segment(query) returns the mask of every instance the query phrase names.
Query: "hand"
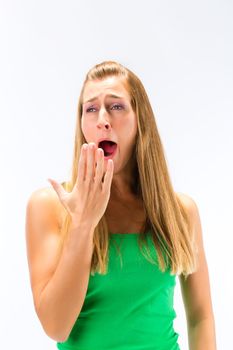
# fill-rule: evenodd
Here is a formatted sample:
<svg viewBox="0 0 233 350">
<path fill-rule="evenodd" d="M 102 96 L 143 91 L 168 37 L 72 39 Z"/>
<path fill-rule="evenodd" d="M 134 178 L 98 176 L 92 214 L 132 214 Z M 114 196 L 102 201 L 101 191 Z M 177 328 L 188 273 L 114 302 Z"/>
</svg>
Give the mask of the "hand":
<svg viewBox="0 0 233 350">
<path fill-rule="evenodd" d="M 108 160 L 106 172 L 104 173 L 105 160 L 104 157 L 104 152 L 100 147 L 98 149 L 94 142 L 82 145 L 80 157 L 78 165 L 78 174 L 76 182 L 74 185 L 72 192 L 65 191 L 62 185 L 55 181 L 49 178 L 48 181 L 50 182 L 57 194 L 61 203 L 74 220 L 81 222 L 90 223 L 96 227 L 107 207 L 110 196 L 110 192 L 114 168 L 114 164 L 112 159 Z"/>
</svg>

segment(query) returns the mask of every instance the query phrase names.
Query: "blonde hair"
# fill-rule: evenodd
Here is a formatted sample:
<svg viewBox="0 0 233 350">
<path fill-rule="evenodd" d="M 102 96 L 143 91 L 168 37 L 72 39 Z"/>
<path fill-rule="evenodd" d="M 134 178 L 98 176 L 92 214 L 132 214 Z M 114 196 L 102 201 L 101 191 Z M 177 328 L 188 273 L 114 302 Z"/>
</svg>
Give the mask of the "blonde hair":
<svg viewBox="0 0 233 350">
<path fill-rule="evenodd" d="M 170 178 L 162 144 L 155 120 L 154 114 L 146 92 L 142 83 L 134 73 L 119 63 L 114 61 L 104 61 L 90 69 L 86 76 L 81 92 L 78 103 L 74 149 L 72 167 L 72 173 L 70 182 L 63 182 L 62 184 L 67 191 L 71 191 L 77 178 L 78 162 L 82 145 L 86 141 L 81 130 L 81 123 L 83 96 L 84 89 L 87 82 L 105 79 L 111 76 L 115 76 L 123 79 L 124 84 L 131 98 L 131 106 L 136 115 L 138 128 L 134 153 L 135 166 L 134 171 L 134 185 L 133 189 L 136 195 L 142 199 L 143 204 L 146 214 L 146 221 L 144 225 L 144 230 L 140 233 L 138 238 L 141 250 L 142 246 L 146 247 L 146 253 L 145 257 L 149 259 L 149 251 L 147 247 L 146 234 L 149 230 L 152 234 L 153 243 L 156 250 L 159 266 L 162 272 L 169 267 L 172 274 L 182 274 L 187 278 L 188 274 L 194 272 L 197 266 L 196 257 L 192 236 L 192 227 L 188 215 L 184 206 L 176 193 L 174 192 Z M 96 272 L 103 274 L 107 273 L 109 238 L 109 232 L 105 215 L 103 215 L 95 229 L 93 240 L 93 253 L 91 267 L 91 272 L 92 276 Z M 61 227 L 61 237 L 58 255 L 61 253 L 63 245 L 69 230 L 69 226 L 71 222 L 68 212 Z"/>
</svg>

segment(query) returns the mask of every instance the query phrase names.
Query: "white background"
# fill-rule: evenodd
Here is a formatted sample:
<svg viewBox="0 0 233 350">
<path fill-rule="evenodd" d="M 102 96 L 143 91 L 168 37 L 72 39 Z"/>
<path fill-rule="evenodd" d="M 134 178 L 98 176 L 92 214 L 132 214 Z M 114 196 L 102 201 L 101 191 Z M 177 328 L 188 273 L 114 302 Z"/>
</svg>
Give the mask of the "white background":
<svg viewBox="0 0 233 350">
<path fill-rule="evenodd" d="M 0 251 L 1 286 L 0 291 L 0 315 L 1 349 L 47 350 L 56 348 L 56 343 L 45 334 L 33 308 L 26 254 L 25 235 L 25 210 L 28 197 L 37 188 L 50 186 L 46 178 L 51 177 L 59 181 L 67 180 L 70 173 L 73 148 L 77 101 L 86 72 L 95 64 L 109 59 L 118 61 L 136 73 L 144 84 L 150 99 L 163 143 L 171 176 L 175 190 L 189 195 L 197 202 L 201 216 L 204 242 L 210 277 L 212 299 L 215 316 L 218 350 L 232 350 L 232 257 L 233 229 L 232 218 L 233 206 L 232 202 L 233 194 L 232 184 L 233 174 L 232 156 L 233 144 L 233 44 L 233 4 L 231 0 L 211 1 L 200 0 L 192 1 L 110 1 L 62 1 L 8 0 L 0 2 L 0 99 L 0 155 L 1 159 L 0 186 L 0 232 L 1 236 Z M 182 350 L 188 349 L 185 317 L 178 279 L 175 294 L 175 307 L 177 314 L 174 324 L 176 331 L 180 334 L 179 341 Z"/>
</svg>

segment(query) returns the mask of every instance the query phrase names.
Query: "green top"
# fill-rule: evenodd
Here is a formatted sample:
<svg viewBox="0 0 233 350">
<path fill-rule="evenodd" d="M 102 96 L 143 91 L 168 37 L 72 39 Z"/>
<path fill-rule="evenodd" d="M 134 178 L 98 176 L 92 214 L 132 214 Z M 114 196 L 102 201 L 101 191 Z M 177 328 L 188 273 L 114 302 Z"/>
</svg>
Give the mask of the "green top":
<svg viewBox="0 0 233 350">
<path fill-rule="evenodd" d="M 173 330 L 173 321 L 176 315 L 173 305 L 174 288 L 176 284 L 176 275 L 171 275 L 168 268 L 164 273 L 159 270 L 158 266 L 149 262 L 142 254 L 137 243 L 138 233 L 110 233 L 109 248 L 109 261 L 108 272 L 105 276 L 95 272 L 94 277 L 90 274 L 87 293 L 80 313 L 72 329 L 68 338 L 65 342 L 57 342 L 57 348 L 61 350 L 181 350 L 177 341 L 179 334 Z M 151 256 L 157 259 L 151 235 L 147 235 Z M 117 245 L 120 249 L 121 257 L 118 253 Z"/>
</svg>

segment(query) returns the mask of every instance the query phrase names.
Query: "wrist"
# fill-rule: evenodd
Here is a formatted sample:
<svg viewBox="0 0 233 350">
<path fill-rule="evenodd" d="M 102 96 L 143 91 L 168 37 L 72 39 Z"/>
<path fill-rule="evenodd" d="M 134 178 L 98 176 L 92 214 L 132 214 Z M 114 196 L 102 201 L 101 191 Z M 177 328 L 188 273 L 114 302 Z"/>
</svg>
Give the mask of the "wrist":
<svg viewBox="0 0 233 350">
<path fill-rule="evenodd" d="M 91 221 L 89 220 L 84 220 L 78 217 L 73 217 L 75 216 L 71 217 L 71 221 L 70 228 L 73 229 L 77 229 L 79 231 L 87 231 L 94 232 L 95 227 Z"/>
</svg>

